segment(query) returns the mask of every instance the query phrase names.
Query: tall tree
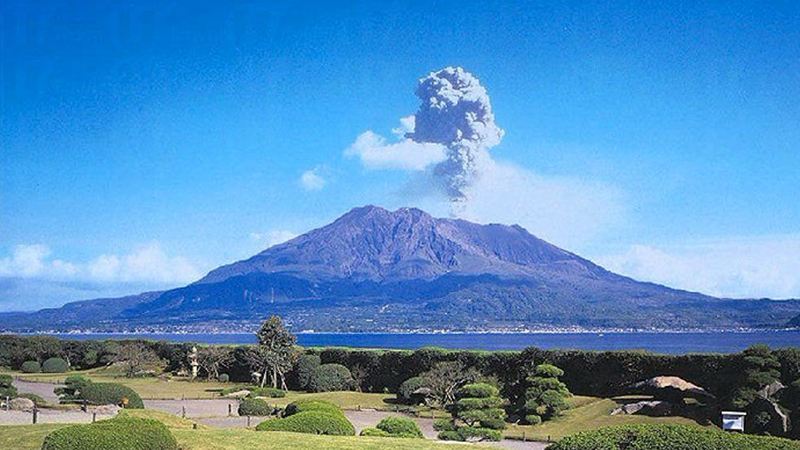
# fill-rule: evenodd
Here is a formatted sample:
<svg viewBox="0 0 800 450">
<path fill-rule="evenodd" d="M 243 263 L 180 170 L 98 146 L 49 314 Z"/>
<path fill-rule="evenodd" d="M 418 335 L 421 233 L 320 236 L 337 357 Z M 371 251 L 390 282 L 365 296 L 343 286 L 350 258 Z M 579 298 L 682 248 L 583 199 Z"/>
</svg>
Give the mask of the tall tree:
<svg viewBox="0 0 800 450">
<path fill-rule="evenodd" d="M 250 351 L 247 357 L 252 366 L 260 371 L 260 384 L 263 388 L 269 375 L 273 388 L 278 388 L 279 382 L 282 389 L 286 389 L 285 375 L 293 366 L 299 354 L 295 348 L 296 337 L 287 330 L 279 316 L 270 316 L 262 325 L 257 333 L 258 345 Z"/>
<path fill-rule="evenodd" d="M 473 368 L 468 368 L 462 363 L 458 361 L 444 361 L 436 364 L 428 371 L 422 374 L 423 384 L 431 390 L 431 397 L 435 404 L 441 407 L 447 407 L 455 401 L 456 393 L 460 387 L 475 381 L 480 377 L 480 373 Z"/>
<path fill-rule="evenodd" d="M 121 365 L 124 369 L 127 377 L 132 377 L 143 370 L 150 366 L 158 365 L 162 363 L 154 351 L 140 343 L 127 343 L 129 344 L 120 345 L 114 356 L 113 362 Z"/>
</svg>

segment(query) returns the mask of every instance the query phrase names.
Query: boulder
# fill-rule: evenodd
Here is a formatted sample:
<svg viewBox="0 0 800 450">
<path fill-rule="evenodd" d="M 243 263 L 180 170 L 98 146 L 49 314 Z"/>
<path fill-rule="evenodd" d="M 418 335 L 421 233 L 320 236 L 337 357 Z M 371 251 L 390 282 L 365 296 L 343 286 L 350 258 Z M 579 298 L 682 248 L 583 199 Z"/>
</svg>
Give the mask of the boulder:
<svg viewBox="0 0 800 450">
<path fill-rule="evenodd" d="M 642 401 L 634 403 L 629 403 L 617 408 L 611 412 L 611 415 L 620 415 L 618 414 L 631 415 L 664 416 L 670 416 L 673 408 L 671 403 L 664 401 L 654 400 L 656 401 Z"/>
<path fill-rule="evenodd" d="M 34 402 L 27 398 L 14 398 L 9 401 L 9 409 L 17 411 L 32 411 L 34 407 Z"/>
<path fill-rule="evenodd" d="M 758 395 L 764 398 L 769 399 L 774 398 L 779 392 L 786 387 L 779 381 L 775 381 L 765 386 L 760 390 L 758 391 Z"/>
<path fill-rule="evenodd" d="M 224 397 L 229 398 L 244 398 L 250 395 L 251 391 L 244 389 L 242 390 L 230 393 L 224 396 Z"/>
<path fill-rule="evenodd" d="M 680 402 L 683 398 L 688 397 L 704 400 L 713 399 L 714 396 L 701 387 L 676 376 L 658 376 L 629 385 L 629 392 L 655 396 L 653 397 L 669 400 L 675 402 Z"/>
</svg>

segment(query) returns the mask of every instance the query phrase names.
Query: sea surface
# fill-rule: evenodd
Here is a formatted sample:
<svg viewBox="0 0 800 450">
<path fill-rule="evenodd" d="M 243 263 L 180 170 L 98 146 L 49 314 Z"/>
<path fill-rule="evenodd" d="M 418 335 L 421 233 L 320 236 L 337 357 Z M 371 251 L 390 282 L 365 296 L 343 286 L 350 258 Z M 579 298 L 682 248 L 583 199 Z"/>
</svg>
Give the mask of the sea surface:
<svg viewBox="0 0 800 450">
<path fill-rule="evenodd" d="M 782 331 L 711 332 L 684 332 L 572 333 L 456 333 L 416 334 L 376 333 L 298 333 L 298 343 L 303 346 L 340 346 L 370 348 L 414 349 L 429 346 L 457 349 L 502 350 L 518 350 L 532 346 L 547 349 L 616 350 L 636 349 L 668 354 L 699 353 L 729 353 L 738 352 L 754 344 L 766 344 L 773 348 L 800 347 L 800 330 Z M 246 344 L 255 342 L 254 334 L 189 334 L 165 333 L 161 334 L 55 334 L 60 338 L 82 340 L 123 339 L 146 339 L 213 344 Z"/>
</svg>

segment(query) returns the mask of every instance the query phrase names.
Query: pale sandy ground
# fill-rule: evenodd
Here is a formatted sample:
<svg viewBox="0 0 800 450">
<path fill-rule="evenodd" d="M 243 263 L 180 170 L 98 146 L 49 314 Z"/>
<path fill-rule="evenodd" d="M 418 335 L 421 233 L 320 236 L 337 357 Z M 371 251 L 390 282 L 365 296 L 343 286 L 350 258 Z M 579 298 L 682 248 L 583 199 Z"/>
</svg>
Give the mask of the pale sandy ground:
<svg viewBox="0 0 800 450">
<path fill-rule="evenodd" d="M 189 418 L 213 427 L 247 427 L 247 418 L 238 416 L 237 412 L 238 404 L 237 400 L 221 399 L 210 399 L 206 400 L 144 400 L 145 407 Z M 58 411 L 41 409 L 39 416 L 39 423 L 87 423 L 92 421 L 92 414 L 78 411 Z M 375 426 L 381 419 L 396 413 L 371 410 L 345 411 L 345 414 L 359 433 L 363 428 Z M 56 402 L 57 398 L 53 392 L 55 385 L 47 383 L 37 383 L 14 381 L 19 392 L 28 392 L 37 394 L 49 401 Z M 0 411 L 0 425 L 23 424 L 31 424 L 32 414 L 28 412 L 8 411 Z M 525 442 L 513 440 L 505 440 L 491 444 L 498 447 L 515 450 L 544 450 L 547 444 L 536 442 Z M 437 433 L 433 428 L 433 420 L 428 418 L 415 418 L 426 438 L 435 439 Z M 250 417 L 250 427 L 255 426 L 266 418 Z M 231 408 L 232 416 L 228 416 L 229 404 Z M 96 419 L 111 417 L 98 415 Z"/>
</svg>

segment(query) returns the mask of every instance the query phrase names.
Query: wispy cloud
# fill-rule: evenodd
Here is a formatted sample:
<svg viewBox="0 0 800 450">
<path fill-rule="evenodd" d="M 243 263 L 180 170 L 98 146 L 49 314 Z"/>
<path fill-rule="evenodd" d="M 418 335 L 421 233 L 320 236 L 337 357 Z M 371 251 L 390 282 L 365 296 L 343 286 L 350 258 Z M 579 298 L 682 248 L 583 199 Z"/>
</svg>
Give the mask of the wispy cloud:
<svg viewBox="0 0 800 450">
<path fill-rule="evenodd" d="M 740 237 L 689 242 L 679 245 L 635 245 L 620 253 L 598 258 L 600 264 L 611 270 L 639 279 L 722 297 L 773 298 L 800 298 L 800 234 Z"/>
<path fill-rule="evenodd" d="M 250 239 L 267 248 L 283 243 L 298 236 L 298 234 L 287 230 L 272 230 L 264 233 L 258 232 L 250 233 Z"/>
<path fill-rule="evenodd" d="M 20 245 L 15 247 L 10 255 L 0 259 L 0 277 L 37 278 L 49 280 L 101 282 L 107 283 L 120 282 L 140 282 L 169 284 L 195 281 L 203 273 L 185 257 L 168 255 L 156 241 L 136 248 L 126 254 L 104 254 L 85 262 L 73 262 L 51 258 L 52 253 L 48 246 L 42 244 Z"/>
<path fill-rule="evenodd" d="M 328 181 L 322 176 L 322 168 L 318 166 L 312 169 L 307 170 L 301 174 L 299 181 L 302 188 L 308 191 L 318 191 L 323 189 Z"/>
</svg>

